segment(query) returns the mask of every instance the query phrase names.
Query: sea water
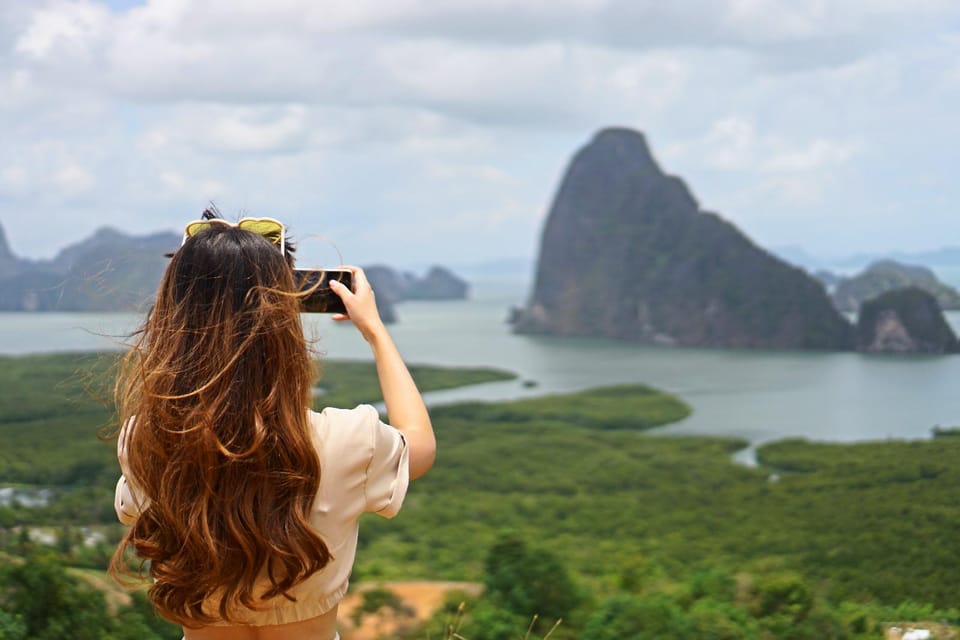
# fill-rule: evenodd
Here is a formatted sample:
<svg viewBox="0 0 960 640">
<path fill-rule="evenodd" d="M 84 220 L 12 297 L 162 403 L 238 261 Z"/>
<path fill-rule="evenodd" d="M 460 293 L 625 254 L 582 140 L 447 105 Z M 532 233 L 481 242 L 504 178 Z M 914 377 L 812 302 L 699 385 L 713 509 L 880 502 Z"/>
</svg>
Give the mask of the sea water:
<svg viewBox="0 0 960 640">
<path fill-rule="evenodd" d="M 523 302 L 524 288 L 508 281 L 476 284 L 472 298 L 466 301 L 406 302 L 398 306 L 399 321 L 390 330 L 408 362 L 468 367 L 489 366 L 517 372 L 519 379 L 427 394 L 431 405 L 467 399 L 496 400 L 579 390 L 595 386 L 629 382 L 645 383 L 679 395 L 693 407 L 690 418 L 655 431 L 667 434 L 708 434 L 740 437 L 754 444 L 786 437 L 839 441 L 929 437 L 931 427 L 960 425 L 960 356 L 890 356 L 866 354 L 676 348 L 647 346 L 607 340 L 514 335 L 506 321 L 510 308 Z M 132 314 L 4 313 L 0 315 L 0 355 L 121 348 L 123 336 L 134 328 L 141 317 Z M 370 359 L 369 349 L 354 329 L 321 316 L 304 316 L 307 331 L 321 355 L 332 358 Z M 949 313 L 948 318 L 955 330 L 960 330 L 960 313 Z M 748 450 L 740 455 L 747 462 L 752 454 Z"/>
</svg>

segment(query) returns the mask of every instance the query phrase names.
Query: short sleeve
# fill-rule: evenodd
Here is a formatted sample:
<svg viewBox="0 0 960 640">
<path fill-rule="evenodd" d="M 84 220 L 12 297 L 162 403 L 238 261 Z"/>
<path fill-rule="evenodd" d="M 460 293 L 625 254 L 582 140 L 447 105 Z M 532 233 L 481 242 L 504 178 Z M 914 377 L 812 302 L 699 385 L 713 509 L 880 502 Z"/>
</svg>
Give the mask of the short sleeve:
<svg viewBox="0 0 960 640">
<path fill-rule="evenodd" d="M 366 470 L 365 484 L 366 510 L 388 518 L 395 516 L 399 511 L 407 491 L 409 483 L 409 452 L 405 438 L 397 429 L 380 421 L 379 416 L 374 408 L 368 406 L 369 415 L 364 417 L 365 427 L 369 428 L 372 445 L 371 457 Z"/>
<path fill-rule="evenodd" d="M 132 418 L 122 426 L 118 436 L 118 459 L 120 463 L 122 473 L 116 485 L 114 506 L 118 518 L 121 523 L 127 525 L 132 525 L 146 505 L 146 500 L 133 482 L 127 480 L 129 473 L 127 463 L 126 449 L 128 430 L 132 423 Z"/>
<path fill-rule="evenodd" d="M 120 522 L 125 525 L 133 525 L 140 513 L 140 500 L 134 494 L 124 475 L 121 475 L 117 483 L 115 493 L 115 511 Z"/>
</svg>

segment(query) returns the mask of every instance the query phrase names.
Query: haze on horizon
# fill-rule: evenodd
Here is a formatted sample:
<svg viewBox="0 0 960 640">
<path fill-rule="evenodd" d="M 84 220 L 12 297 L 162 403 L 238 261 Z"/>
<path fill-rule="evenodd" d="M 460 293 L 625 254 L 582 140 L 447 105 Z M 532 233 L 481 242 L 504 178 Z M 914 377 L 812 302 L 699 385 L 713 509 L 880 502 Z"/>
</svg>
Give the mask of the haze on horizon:
<svg viewBox="0 0 960 640">
<path fill-rule="evenodd" d="M 457 264 L 535 255 L 544 216 L 572 153 L 606 125 L 643 130 L 662 168 L 684 179 L 704 209 L 718 212 L 766 247 L 798 246 L 815 255 L 928 250 L 960 242 L 960 183 L 953 175 L 960 164 L 960 6 L 953 1 L 688 0 L 672 3 L 591 0 L 427 2 L 423 0 L 241 1 L 14 0 L 0 4 L 0 218 L 14 252 L 26 258 L 47 257 L 105 225 L 130 233 L 180 229 L 213 199 L 228 217 L 244 214 L 278 216 L 298 235 L 317 233 L 332 239 L 348 263 Z M 321 240 L 306 250 L 330 253 Z"/>
</svg>

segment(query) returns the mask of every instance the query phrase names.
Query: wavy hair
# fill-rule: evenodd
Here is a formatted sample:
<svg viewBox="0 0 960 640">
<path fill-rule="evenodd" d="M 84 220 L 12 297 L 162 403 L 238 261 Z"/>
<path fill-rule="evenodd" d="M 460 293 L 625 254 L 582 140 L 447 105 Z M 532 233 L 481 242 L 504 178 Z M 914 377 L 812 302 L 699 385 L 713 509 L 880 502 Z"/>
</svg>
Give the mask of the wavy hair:
<svg viewBox="0 0 960 640">
<path fill-rule="evenodd" d="M 116 388 L 118 412 L 127 453 L 128 474 L 150 501 L 116 549 L 110 569 L 115 578 L 129 571 L 124 559 L 131 546 L 150 569 L 149 599 L 161 615 L 185 626 L 201 626 L 218 620 L 235 621 L 230 611 L 238 606 L 255 609 L 264 600 L 279 596 L 294 600 L 288 590 L 325 566 L 332 557 L 325 543 L 310 525 L 309 516 L 320 481 L 320 464 L 309 432 L 308 413 L 315 370 L 301 324 L 289 250 L 285 256 L 269 240 L 248 231 L 217 225 L 187 240 L 173 256 L 159 287 L 157 299 L 121 365 Z"/>
</svg>

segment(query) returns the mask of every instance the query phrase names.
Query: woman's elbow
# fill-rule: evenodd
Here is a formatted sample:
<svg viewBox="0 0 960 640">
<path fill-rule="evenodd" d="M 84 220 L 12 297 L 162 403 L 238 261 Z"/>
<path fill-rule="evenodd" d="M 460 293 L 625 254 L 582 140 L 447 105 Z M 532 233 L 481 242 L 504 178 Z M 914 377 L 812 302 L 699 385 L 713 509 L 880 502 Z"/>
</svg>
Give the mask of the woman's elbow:
<svg viewBox="0 0 960 640">
<path fill-rule="evenodd" d="M 410 479 L 415 480 L 426 474 L 432 467 L 436 458 L 436 441 L 433 433 L 417 438 L 415 445 L 411 447 L 410 454 Z"/>
</svg>

